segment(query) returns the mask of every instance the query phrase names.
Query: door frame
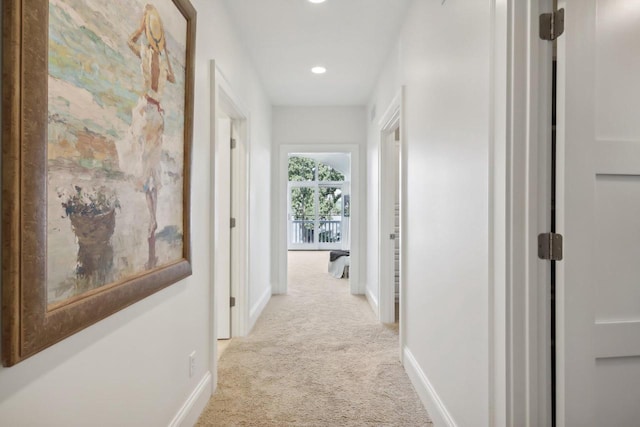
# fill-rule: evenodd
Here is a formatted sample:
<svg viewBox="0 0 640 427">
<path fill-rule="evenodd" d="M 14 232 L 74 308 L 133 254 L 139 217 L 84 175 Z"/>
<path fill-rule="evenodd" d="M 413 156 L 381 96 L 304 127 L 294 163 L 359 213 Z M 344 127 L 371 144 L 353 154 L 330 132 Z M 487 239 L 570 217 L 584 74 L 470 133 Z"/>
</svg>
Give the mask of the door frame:
<svg viewBox="0 0 640 427">
<path fill-rule="evenodd" d="M 490 329 L 490 426 L 528 426 L 551 425 L 550 379 L 549 262 L 539 260 L 537 256 L 537 234 L 549 231 L 550 221 L 551 93 L 553 44 L 540 39 L 538 33 L 539 14 L 553 11 L 553 0 L 493 0 L 492 93 L 491 105 L 492 141 L 490 155 L 490 285 L 489 313 Z"/>
<path fill-rule="evenodd" d="M 356 144 L 284 144 L 280 146 L 278 167 L 279 173 L 276 187 L 278 195 L 277 220 L 277 242 L 278 248 L 276 256 L 278 265 L 276 281 L 272 289 L 272 294 L 286 294 L 288 290 L 288 225 L 287 210 L 288 188 L 288 157 L 290 153 L 349 153 L 351 157 L 351 183 L 350 192 L 351 196 L 350 237 L 350 290 L 352 294 L 364 294 L 365 290 L 361 278 L 362 260 L 364 260 L 364 251 L 360 232 L 363 222 L 360 217 L 362 216 L 363 196 L 361 188 L 360 163 L 360 146 Z"/>
<path fill-rule="evenodd" d="M 233 189 L 238 191 L 232 198 L 232 211 L 236 212 L 237 234 L 229 254 L 236 261 L 231 263 L 231 294 L 236 300 L 236 305 L 231 309 L 232 322 L 231 337 L 247 335 L 249 326 L 249 285 L 248 281 L 249 251 L 249 213 L 250 201 L 249 197 L 250 145 L 250 116 L 242 101 L 237 95 L 214 60 L 210 60 L 211 93 L 210 100 L 210 163 L 211 167 L 210 186 L 210 199 L 212 204 L 215 196 L 215 145 L 222 143 L 228 144 L 228 141 L 217 141 L 215 125 L 218 113 L 222 111 L 237 127 L 236 155 L 233 159 L 232 177 Z M 212 315 L 210 321 L 212 326 L 210 359 L 210 365 L 214 374 L 214 388 L 217 381 L 217 357 L 217 325 L 215 305 L 215 269 L 210 266 L 210 308 Z M 210 246 L 215 240 L 214 218 L 219 215 L 216 206 L 212 206 L 210 222 Z M 218 262 L 229 262 L 229 260 L 214 260 L 214 265 Z M 215 251 L 212 246 L 210 253 L 214 256 Z"/>
<path fill-rule="evenodd" d="M 395 285 L 394 280 L 390 280 L 394 275 L 395 268 L 392 256 L 395 249 L 395 241 L 386 238 L 395 220 L 395 212 L 389 207 L 395 205 L 395 192 L 399 191 L 400 211 L 400 298 L 400 327 L 402 331 L 403 281 L 403 252 L 404 248 L 402 236 L 403 232 L 405 196 L 404 191 L 405 187 L 404 158 L 404 135 L 402 123 L 404 87 L 402 87 L 391 102 L 378 123 L 379 144 L 378 157 L 379 182 L 378 189 L 378 230 L 379 242 L 377 255 L 379 284 L 378 289 L 378 318 L 381 323 L 395 323 Z M 400 153 L 397 166 L 390 163 L 395 161 L 395 156 L 391 156 L 391 150 L 395 150 L 395 146 L 389 147 L 388 136 L 398 128 L 400 129 Z M 397 172 L 399 177 L 399 190 L 395 189 L 395 178 L 390 175 Z M 404 347 L 401 339 L 400 348 Z"/>
</svg>

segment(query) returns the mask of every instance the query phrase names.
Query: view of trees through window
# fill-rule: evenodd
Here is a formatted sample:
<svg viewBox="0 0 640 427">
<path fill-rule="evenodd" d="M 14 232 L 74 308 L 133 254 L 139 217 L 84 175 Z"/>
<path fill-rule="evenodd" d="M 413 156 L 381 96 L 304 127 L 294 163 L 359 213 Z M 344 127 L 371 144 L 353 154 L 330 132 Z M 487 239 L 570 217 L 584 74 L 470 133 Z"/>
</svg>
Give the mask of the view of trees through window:
<svg viewBox="0 0 640 427">
<path fill-rule="evenodd" d="M 308 182 L 310 186 L 296 186 L 291 189 L 291 211 L 294 221 L 301 222 L 301 226 L 310 232 L 314 229 L 315 213 L 315 193 L 317 187 L 318 195 L 318 219 L 322 221 L 340 221 L 343 209 L 342 191 L 340 187 L 329 183 L 343 183 L 345 178 L 343 174 L 328 165 L 313 159 L 296 156 L 289 157 L 288 176 L 290 182 Z M 320 237 L 325 241 L 339 241 L 340 235 Z M 314 185 L 317 180 L 318 186 Z"/>
<path fill-rule="evenodd" d="M 289 158 L 288 175 L 290 181 L 302 182 L 307 181 L 316 181 L 316 170 L 318 173 L 317 180 L 321 182 L 343 182 L 345 178 L 343 174 L 330 166 L 312 159 L 303 157 L 293 156 Z"/>
</svg>

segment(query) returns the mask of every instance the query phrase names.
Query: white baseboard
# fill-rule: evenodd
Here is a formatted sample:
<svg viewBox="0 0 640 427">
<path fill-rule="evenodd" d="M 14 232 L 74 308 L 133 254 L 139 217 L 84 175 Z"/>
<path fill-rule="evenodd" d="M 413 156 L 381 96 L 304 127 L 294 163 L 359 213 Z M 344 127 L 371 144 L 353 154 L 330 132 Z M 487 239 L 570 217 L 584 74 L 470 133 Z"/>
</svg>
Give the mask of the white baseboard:
<svg viewBox="0 0 640 427">
<path fill-rule="evenodd" d="M 414 357 L 409 349 L 405 346 L 403 350 L 403 361 L 404 367 L 414 387 L 431 418 L 435 427 L 458 427 L 451 415 L 448 411 L 432 385 Z"/>
<path fill-rule="evenodd" d="M 261 296 L 256 304 L 251 308 L 249 316 L 249 326 L 247 334 L 252 330 L 255 324 L 262 313 L 262 312 L 268 303 L 271 297 L 272 293 L 272 288 L 270 285 L 264 292 Z"/>
<path fill-rule="evenodd" d="M 170 423 L 168 427 L 192 427 L 197 421 L 202 412 L 205 408 L 211 397 L 212 385 L 212 378 L 211 374 L 209 370 L 201 380 Z"/>
<path fill-rule="evenodd" d="M 375 314 L 379 321 L 379 305 L 378 301 L 376 297 L 371 291 L 368 287 L 366 290 L 366 297 L 371 307 Z"/>
</svg>

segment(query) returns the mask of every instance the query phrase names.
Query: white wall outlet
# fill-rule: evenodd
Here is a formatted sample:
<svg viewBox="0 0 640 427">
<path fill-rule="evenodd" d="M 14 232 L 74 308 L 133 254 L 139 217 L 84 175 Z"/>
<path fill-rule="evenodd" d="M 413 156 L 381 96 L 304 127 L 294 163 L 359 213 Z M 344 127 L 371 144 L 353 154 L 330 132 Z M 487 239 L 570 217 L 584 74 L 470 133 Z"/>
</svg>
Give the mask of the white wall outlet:
<svg viewBox="0 0 640 427">
<path fill-rule="evenodd" d="M 189 356 L 189 375 L 190 379 L 194 375 L 196 367 L 196 353 L 194 350 Z"/>
</svg>

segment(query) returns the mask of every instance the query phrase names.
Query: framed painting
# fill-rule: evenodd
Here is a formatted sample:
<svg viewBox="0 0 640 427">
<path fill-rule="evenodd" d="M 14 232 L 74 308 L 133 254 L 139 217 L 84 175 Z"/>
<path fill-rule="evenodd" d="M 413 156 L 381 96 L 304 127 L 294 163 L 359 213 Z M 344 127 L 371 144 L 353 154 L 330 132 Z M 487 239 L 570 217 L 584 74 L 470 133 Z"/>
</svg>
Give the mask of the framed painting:
<svg viewBox="0 0 640 427">
<path fill-rule="evenodd" d="M 187 0 L 3 0 L 2 7 L 3 30 L 2 51 L 2 364 L 12 365 L 139 300 L 191 274 L 190 235 L 190 170 L 192 135 L 196 11 Z"/>
</svg>

